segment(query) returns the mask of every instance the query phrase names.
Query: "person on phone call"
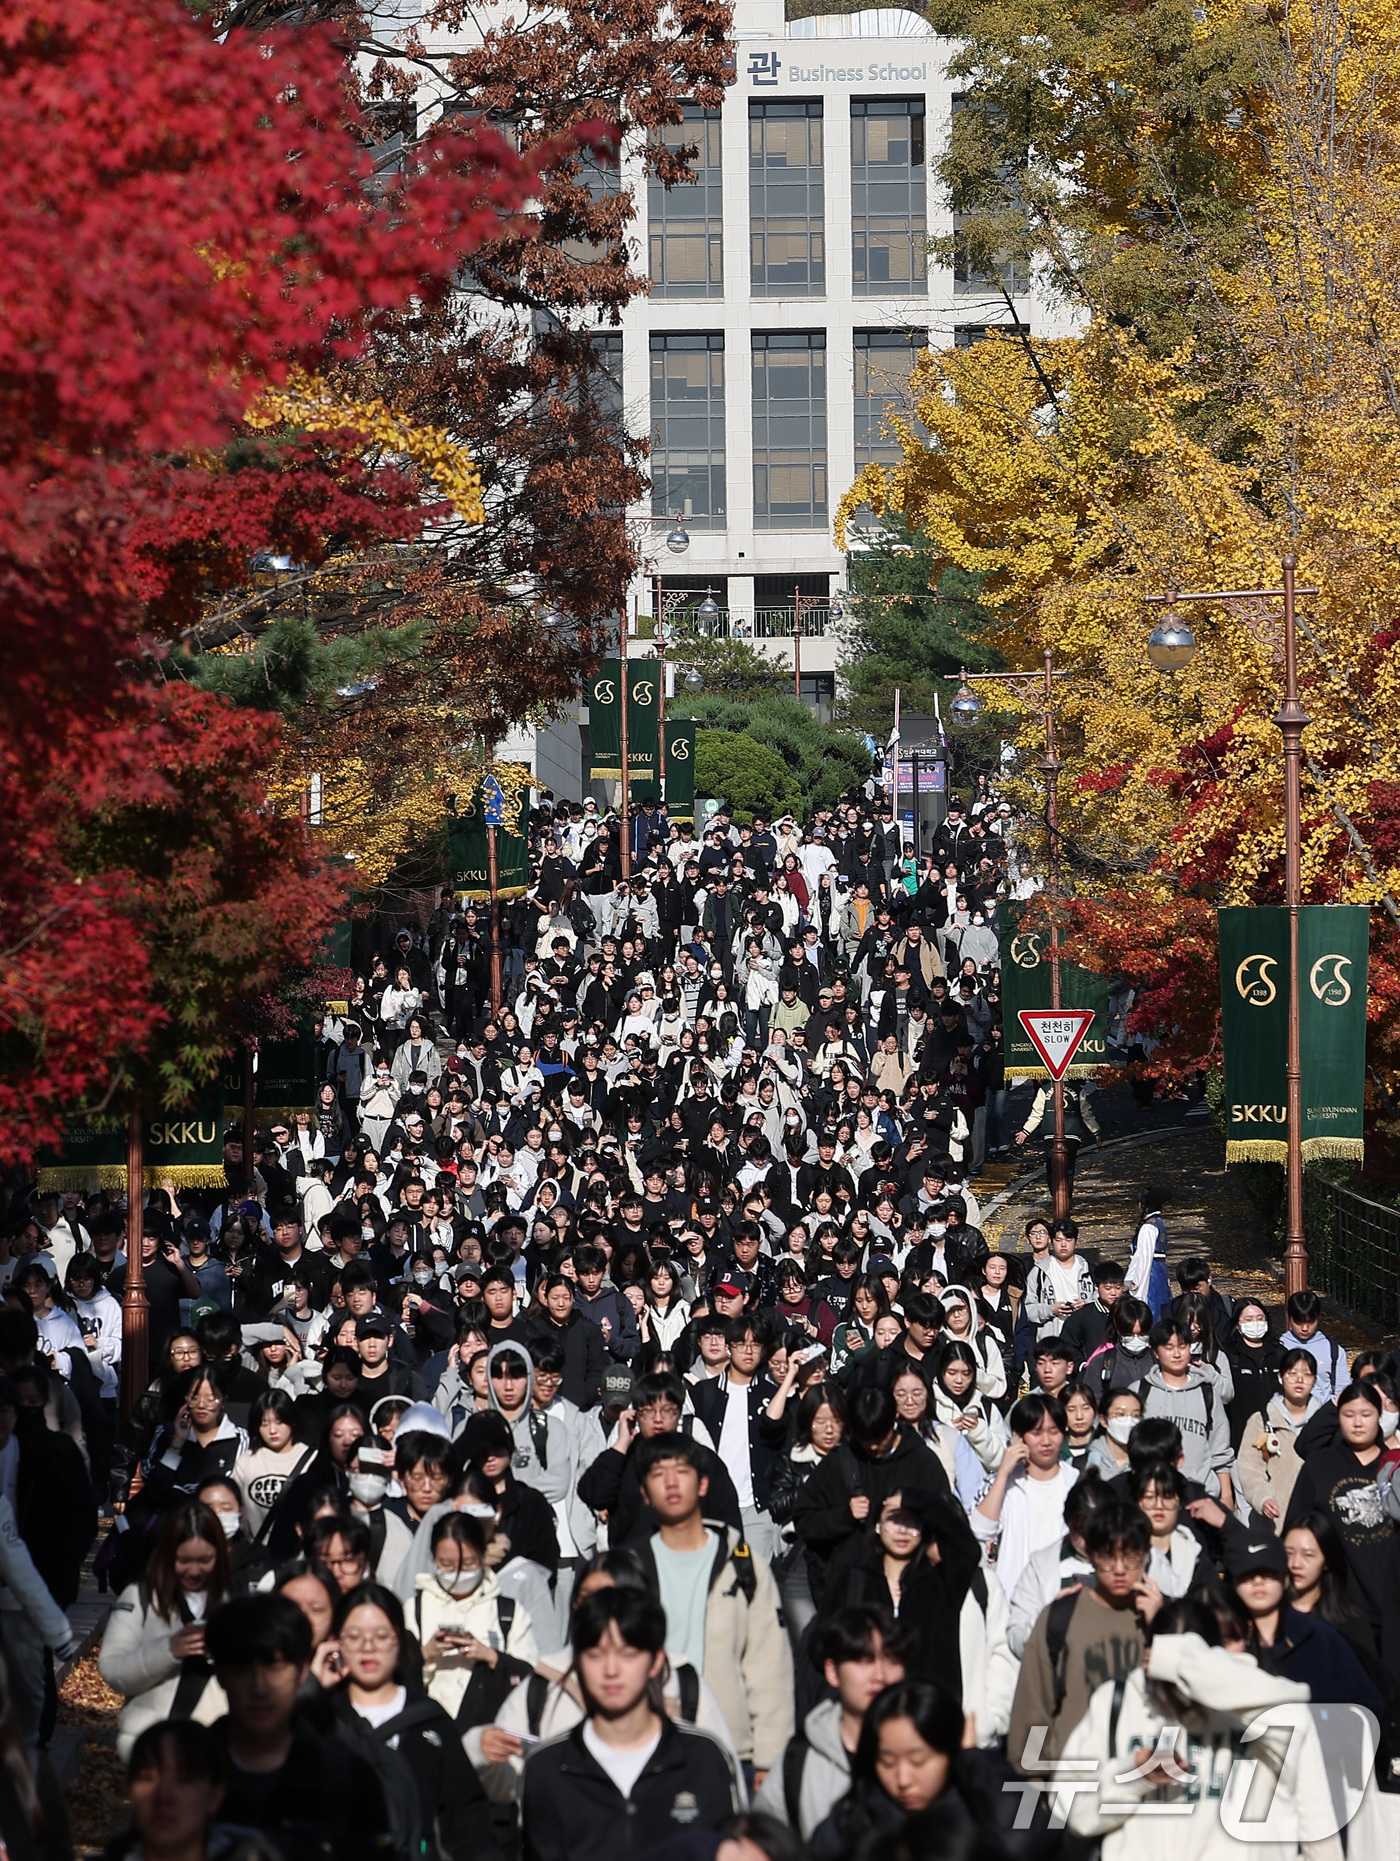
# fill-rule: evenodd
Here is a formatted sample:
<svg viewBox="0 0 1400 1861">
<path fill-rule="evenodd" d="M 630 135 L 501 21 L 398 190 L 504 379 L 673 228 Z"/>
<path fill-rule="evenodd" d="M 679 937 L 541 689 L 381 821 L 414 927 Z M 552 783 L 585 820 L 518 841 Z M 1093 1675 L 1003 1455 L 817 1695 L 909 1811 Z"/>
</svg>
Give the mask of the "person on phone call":
<svg viewBox="0 0 1400 1861">
<path fill-rule="evenodd" d="M 1104 1681 L 1126 1681 L 1140 1664 L 1149 1626 L 1165 1601 L 1160 1588 L 1145 1574 L 1151 1551 L 1151 1525 L 1141 1509 L 1113 1502 L 1092 1513 L 1084 1529 L 1085 1551 L 1094 1573 L 1094 1583 L 1061 1595 L 1042 1611 L 1024 1652 L 1007 1741 L 1007 1757 L 1024 1774 L 1034 1774 L 1036 1763 L 1059 1756 L 1068 1737 L 1084 1717 L 1097 1687 Z"/>
<path fill-rule="evenodd" d="M 161 1355 L 168 1340 L 182 1325 L 181 1300 L 196 1301 L 203 1295 L 199 1282 L 186 1263 L 173 1237 L 152 1218 L 143 1225 L 142 1242 L 145 1293 L 148 1307 L 149 1349 L 152 1362 Z M 107 1281 L 108 1290 L 121 1302 L 127 1271 L 124 1263 L 112 1272 Z"/>
<path fill-rule="evenodd" d="M 654 1372 L 635 1380 L 631 1405 L 620 1416 L 612 1444 L 594 1459 L 578 1483 L 579 1497 L 598 1514 L 607 1516 L 610 1542 L 621 1546 L 656 1526 L 638 1475 L 638 1447 L 655 1436 L 682 1431 L 693 1439 L 708 1484 L 704 1515 L 709 1519 L 740 1530 L 744 1522 L 733 1481 L 718 1454 L 695 1435 L 696 1417 L 685 1414 L 685 1388 L 672 1372 Z"/>
</svg>

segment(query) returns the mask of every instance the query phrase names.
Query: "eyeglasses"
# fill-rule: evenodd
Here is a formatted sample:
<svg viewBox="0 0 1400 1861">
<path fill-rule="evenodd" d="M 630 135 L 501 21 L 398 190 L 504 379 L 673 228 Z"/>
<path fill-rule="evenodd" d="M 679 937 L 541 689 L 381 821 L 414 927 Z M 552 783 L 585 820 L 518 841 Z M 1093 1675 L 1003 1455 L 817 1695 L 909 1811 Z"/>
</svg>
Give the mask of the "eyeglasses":
<svg viewBox="0 0 1400 1861">
<path fill-rule="evenodd" d="M 338 1557 L 326 1555 L 320 1559 L 332 1572 L 361 1570 L 365 1567 L 365 1562 L 362 1556 L 357 1554 L 346 1554 Z"/>
<path fill-rule="evenodd" d="M 342 1646 L 350 1650 L 367 1649 L 385 1649 L 396 1644 L 399 1637 L 391 1630 L 381 1630 L 368 1632 L 354 1631 L 343 1632 L 339 1638 Z"/>
</svg>

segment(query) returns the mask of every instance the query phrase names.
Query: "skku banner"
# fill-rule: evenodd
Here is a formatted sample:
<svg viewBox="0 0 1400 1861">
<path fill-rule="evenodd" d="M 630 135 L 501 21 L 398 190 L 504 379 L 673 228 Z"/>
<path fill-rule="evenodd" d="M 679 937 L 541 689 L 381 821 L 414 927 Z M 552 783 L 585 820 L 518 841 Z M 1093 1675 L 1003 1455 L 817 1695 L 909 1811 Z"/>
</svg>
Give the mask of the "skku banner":
<svg viewBox="0 0 1400 1861">
<path fill-rule="evenodd" d="M 663 726 L 665 737 L 665 803 L 668 820 L 678 824 L 693 824 L 695 797 L 695 755 L 696 725 L 694 721 L 666 719 Z"/>
<path fill-rule="evenodd" d="M 1367 906 L 1302 906 L 1299 918 L 1299 1018 L 1302 1096 L 1302 1152 L 1305 1161 L 1320 1157 L 1362 1158 L 1369 917 Z M 1287 1161 L 1287 1104 L 1286 1081 L 1289 958 L 1289 919 L 1286 907 L 1226 907 L 1219 912 L 1227 1161 Z"/>
<path fill-rule="evenodd" d="M 1052 1008 L 1048 931 L 1038 921 L 1034 929 L 1022 929 L 1027 907 L 1002 903 L 997 910 L 1001 925 L 1003 1014 L 1007 1077 L 1048 1081 L 1051 1076 L 1018 1018 L 1020 1011 L 1043 1011 Z M 1061 1007 L 1093 1010 L 1094 1020 L 1065 1076 L 1070 1078 L 1090 1076 L 1107 1065 L 1108 995 L 1106 978 L 1061 957 Z"/>
<path fill-rule="evenodd" d="M 529 881 L 528 837 L 529 827 L 529 789 L 533 780 L 528 765 L 495 762 L 490 771 L 502 789 L 506 802 L 504 823 L 496 826 L 498 898 L 505 900 L 523 897 Z M 448 821 L 450 884 L 455 895 L 479 902 L 490 898 L 486 809 L 483 800 L 483 769 L 474 779 L 470 789 L 458 790 L 459 813 Z"/>
<path fill-rule="evenodd" d="M 628 756 L 630 797 L 640 800 L 658 794 L 659 661 L 652 659 L 628 659 Z M 589 685 L 590 774 L 593 779 L 608 780 L 621 778 L 621 748 L 620 661 L 609 658 Z"/>
</svg>

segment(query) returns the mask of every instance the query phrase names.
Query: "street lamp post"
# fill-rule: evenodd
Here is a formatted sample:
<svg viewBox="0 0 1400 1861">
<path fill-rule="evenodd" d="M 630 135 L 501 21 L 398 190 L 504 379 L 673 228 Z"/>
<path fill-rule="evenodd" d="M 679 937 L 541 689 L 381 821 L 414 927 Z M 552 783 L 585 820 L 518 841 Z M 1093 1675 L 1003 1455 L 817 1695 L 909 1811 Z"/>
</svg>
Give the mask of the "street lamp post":
<svg viewBox="0 0 1400 1861">
<path fill-rule="evenodd" d="M 990 679 L 1010 685 L 1026 704 L 1041 703 L 1047 749 L 1038 766 L 1045 779 L 1047 837 L 1046 897 L 1050 910 L 1051 1009 L 1062 1008 L 1061 942 L 1057 906 L 1060 894 L 1060 874 L 1058 852 L 1058 777 L 1061 765 L 1056 753 L 1054 727 L 1054 679 L 1068 676 L 1068 669 L 1055 669 L 1053 649 L 1044 649 L 1042 672 L 975 673 L 977 680 Z M 1066 1218 L 1071 1211 L 1063 1082 L 1052 1080 L 1053 1134 L 1048 1173 L 1053 1218 Z M 976 722 L 982 708 L 963 667 L 951 710 L 954 723 L 964 727 Z"/>
<path fill-rule="evenodd" d="M 141 1100 L 137 1096 L 130 1106 L 128 1121 L 127 1174 L 127 1259 L 122 1300 L 122 1358 L 121 1411 L 123 1419 L 128 1418 L 148 1384 L 149 1356 L 149 1312 L 143 1256 L 143 1133 Z M 245 1169 L 251 1182 L 251 1149 L 245 1154 Z"/>
<path fill-rule="evenodd" d="M 1284 619 L 1284 694 L 1273 720 L 1283 739 L 1285 824 L 1285 902 L 1288 910 L 1290 948 L 1286 1067 L 1286 1112 L 1287 1116 L 1285 1290 L 1287 1296 L 1307 1288 L 1308 1262 L 1303 1219 L 1302 1108 L 1298 952 L 1301 897 L 1301 773 L 1303 732 L 1311 720 L 1299 700 L 1297 676 L 1296 597 L 1317 595 L 1318 588 L 1296 586 L 1296 560 L 1291 554 L 1283 556 L 1281 588 L 1214 591 L 1170 592 L 1145 598 L 1165 610 L 1163 620 L 1149 638 L 1148 657 L 1160 670 L 1175 671 L 1190 663 L 1198 647 L 1193 631 L 1171 612 L 1178 603 L 1187 601 L 1230 602 L 1282 599 Z"/>
</svg>

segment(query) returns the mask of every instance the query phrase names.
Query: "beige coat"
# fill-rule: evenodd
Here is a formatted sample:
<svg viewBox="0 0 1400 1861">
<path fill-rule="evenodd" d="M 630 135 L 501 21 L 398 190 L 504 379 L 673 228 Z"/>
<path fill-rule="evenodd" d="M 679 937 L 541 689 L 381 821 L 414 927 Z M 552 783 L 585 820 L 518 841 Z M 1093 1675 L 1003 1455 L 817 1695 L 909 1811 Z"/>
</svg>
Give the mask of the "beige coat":
<svg viewBox="0 0 1400 1861">
<path fill-rule="evenodd" d="M 922 977 L 925 988 L 929 987 L 934 979 L 945 974 L 944 963 L 933 939 L 922 935 L 917 945 L 911 945 L 906 935 L 894 946 L 893 951 L 896 967 L 907 966 Z"/>
<path fill-rule="evenodd" d="M 1262 1512 L 1266 1500 L 1273 1499 L 1279 1508 L 1279 1524 L 1286 1514 L 1302 1463 L 1297 1451 L 1297 1436 L 1304 1422 L 1294 1422 L 1279 1395 L 1270 1400 L 1265 1412 L 1251 1415 L 1243 1432 L 1237 1457 L 1241 1488 L 1251 1507 Z M 1266 1454 L 1263 1445 L 1264 1436 L 1272 1434 L 1279 1452 Z M 1320 1406 L 1314 1398 L 1309 1404 L 1304 1423 Z"/>
<path fill-rule="evenodd" d="M 776 1583 L 764 1559 L 751 1554 L 755 1584 L 752 1604 L 738 1587 L 732 1558 L 716 1559 L 706 1612 L 704 1678 L 716 1695 L 740 1758 L 751 1762 L 757 1770 L 768 1770 L 777 1763 L 794 1731 L 794 1677 L 789 1641 L 779 1616 L 779 1598 Z M 742 1534 L 729 1527 L 727 1537 L 730 1552 Z"/>
</svg>

